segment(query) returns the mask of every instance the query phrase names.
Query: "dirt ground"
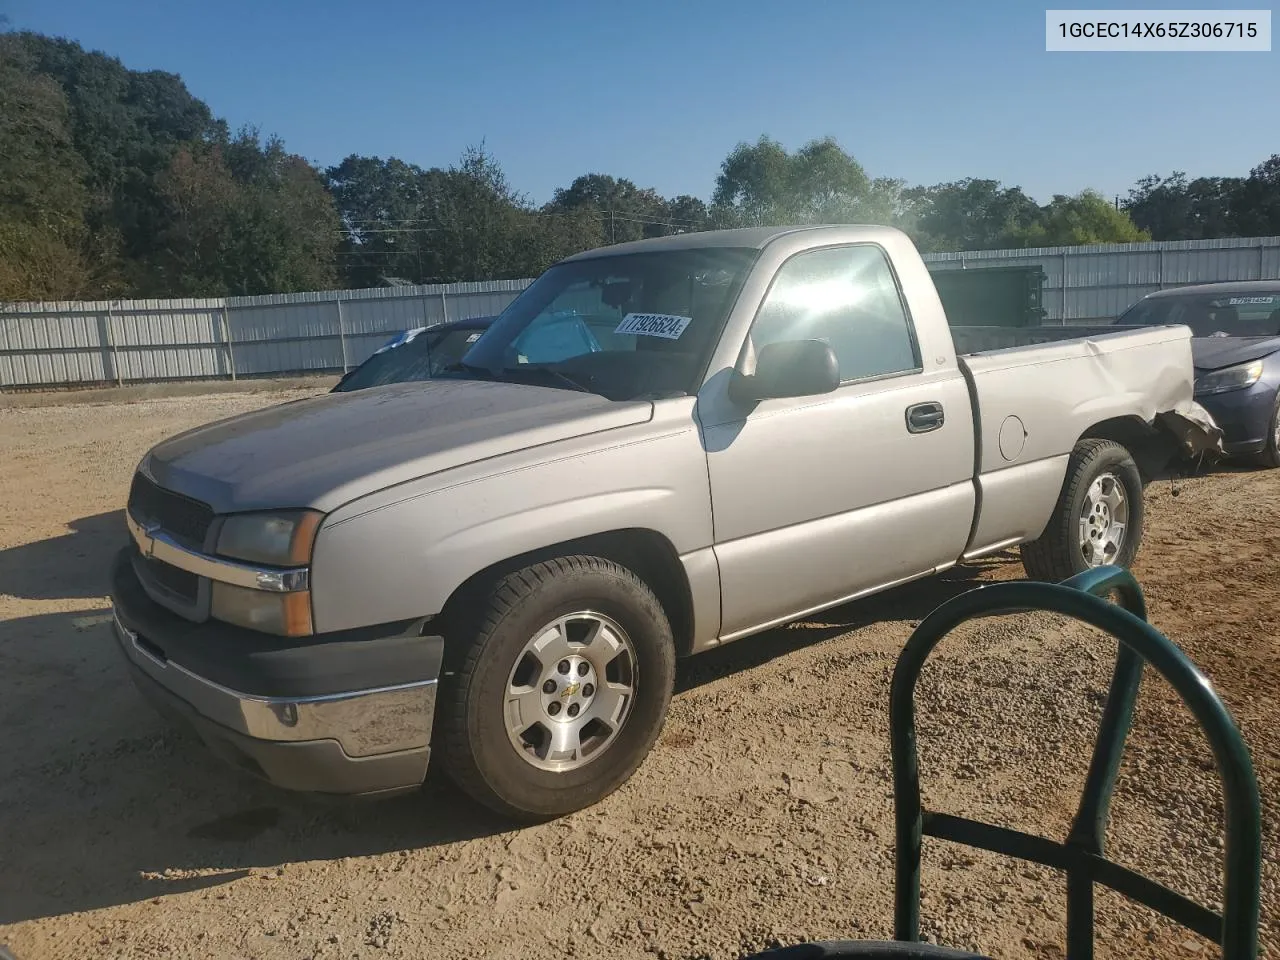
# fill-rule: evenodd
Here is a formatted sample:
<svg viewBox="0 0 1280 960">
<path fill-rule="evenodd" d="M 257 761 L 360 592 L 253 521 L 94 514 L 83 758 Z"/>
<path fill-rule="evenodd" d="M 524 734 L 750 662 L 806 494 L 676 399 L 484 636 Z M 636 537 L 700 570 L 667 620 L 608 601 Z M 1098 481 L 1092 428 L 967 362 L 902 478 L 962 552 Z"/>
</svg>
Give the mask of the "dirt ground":
<svg viewBox="0 0 1280 960">
<path fill-rule="evenodd" d="M 429 784 L 422 794 L 376 804 L 319 804 L 283 794 L 217 765 L 152 714 L 128 681 L 103 617 L 108 561 L 124 535 L 120 512 L 135 463 L 150 445 L 183 428 L 305 393 L 261 393 L 0 409 L 0 940 L 21 960 L 112 957 L 379 958 L 725 958 L 800 939 L 891 936 L 892 840 L 886 692 L 895 656 L 915 623 L 942 600 L 985 580 L 1022 576 L 1016 555 L 1002 556 L 686 661 L 661 742 L 630 783 L 597 807 L 551 824 L 515 831 L 479 813 L 446 784 Z M 1061 838 L 1080 787 L 1113 651 L 1109 640 L 1044 614 L 980 622 L 960 631 L 940 648 L 920 684 L 921 759 L 927 805 Z M 1147 539 L 1137 568 L 1156 625 L 1184 647 L 1220 690 L 1252 749 L 1264 797 L 1263 955 L 1280 957 L 1276 823 L 1279 780 L 1280 473 L 1238 471 L 1150 488 Z M 1163 683 L 1147 674 L 1114 808 L 1109 853 L 1210 905 L 1221 899 L 1221 797 L 1206 744 Z M 936 841 L 926 841 L 924 927 L 938 941 L 1004 958 L 1060 958 L 1065 907 L 1060 875 Z M 1100 896 L 1099 957 L 1216 957 L 1215 947 L 1105 893 Z"/>
</svg>

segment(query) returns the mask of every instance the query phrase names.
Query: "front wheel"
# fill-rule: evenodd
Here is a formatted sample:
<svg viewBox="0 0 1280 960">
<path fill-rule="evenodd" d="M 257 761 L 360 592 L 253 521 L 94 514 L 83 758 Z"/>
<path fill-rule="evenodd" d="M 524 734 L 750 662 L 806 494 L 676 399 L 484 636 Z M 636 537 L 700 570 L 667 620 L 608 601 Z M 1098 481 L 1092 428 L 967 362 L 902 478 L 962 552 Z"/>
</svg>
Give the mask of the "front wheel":
<svg viewBox="0 0 1280 960">
<path fill-rule="evenodd" d="M 1100 439 L 1086 439 L 1079 442 L 1071 453 L 1062 490 L 1048 525 L 1039 539 L 1022 545 L 1020 551 L 1023 564 L 1029 577 L 1036 580 L 1059 582 L 1092 567 L 1105 565 L 1132 566 L 1142 539 L 1144 518 L 1143 485 L 1138 467 L 1129 452 L 1117 442 Z"/>
<path fill-rule="evenodd" d="M 452 668 L 441 689 L 439 742 L 448 772 L 465 792 L 502 816 L 521 821 L 537 821 L 567 814 L 598 802 L 631 777 L 660 733 L 672 693 L 675 673 L 674 643 L 666 614 L 651 590 L 630 570 L 600 557 L 574 556 L 533 564 L 483 587 L 470 621 L 448 638 Z"/>
</svg>

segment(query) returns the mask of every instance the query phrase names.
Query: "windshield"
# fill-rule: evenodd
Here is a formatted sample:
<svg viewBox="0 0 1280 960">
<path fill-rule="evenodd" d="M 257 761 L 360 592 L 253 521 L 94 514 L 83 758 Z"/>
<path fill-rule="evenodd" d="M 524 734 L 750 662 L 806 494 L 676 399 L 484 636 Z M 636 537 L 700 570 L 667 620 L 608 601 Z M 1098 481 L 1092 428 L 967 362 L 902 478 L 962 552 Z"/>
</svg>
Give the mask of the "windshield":
<svg viewBox="0 0 1280 960">
<path fill-rule="evenodd" d="M 1231 296 L 1200 294 L 1178 295 L 1145 299 L 1134 305 L 1117 320 L 1118 325 L 1135 326 L 1188 325 L 1195 337 L 1225 336 L 1234 337 L 1270 337 L 1280 335 L 1280 286 L 1273 291 Z"/>
<path fill-rule="evenodd" d="M 453 374 L 589 391 L 614 400 L 651 399 L 695 393 L 727 315 L 758 251 L 752 249 L 704 248 L 609 256 L 562 263 L 550 268 L 518 297 L 465 356 Z"/>
<path fill-rule="evenodd" d="M 335 388 L 335 392 L 346 392 L 388 384 L 431 379 L 439 375 L 444 368 L 456 363 L 471 345 L 479 339 L 483 330 L 463 327 L 436 331 L 426 330 L 393 342 L 380 350 L 355 369 Z"/>
</svg>

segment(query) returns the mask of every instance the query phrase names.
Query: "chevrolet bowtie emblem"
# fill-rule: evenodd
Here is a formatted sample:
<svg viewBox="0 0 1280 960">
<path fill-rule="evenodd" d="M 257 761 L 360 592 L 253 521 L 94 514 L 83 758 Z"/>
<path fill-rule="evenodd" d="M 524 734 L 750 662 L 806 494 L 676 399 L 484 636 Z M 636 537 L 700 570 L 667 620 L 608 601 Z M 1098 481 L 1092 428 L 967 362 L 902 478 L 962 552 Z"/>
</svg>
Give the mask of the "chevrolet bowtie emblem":
<svg viewBox="0 0 1280 960">
<path fill-rule="evenodd" d="M 159 531 L 160 528 L 158 524 L 147 524 L 142 527 L 144 542 L 140 545 L 143 555 L 147 557 L 153 557 L 155 548 L 155 536 Z"/>
</svg>

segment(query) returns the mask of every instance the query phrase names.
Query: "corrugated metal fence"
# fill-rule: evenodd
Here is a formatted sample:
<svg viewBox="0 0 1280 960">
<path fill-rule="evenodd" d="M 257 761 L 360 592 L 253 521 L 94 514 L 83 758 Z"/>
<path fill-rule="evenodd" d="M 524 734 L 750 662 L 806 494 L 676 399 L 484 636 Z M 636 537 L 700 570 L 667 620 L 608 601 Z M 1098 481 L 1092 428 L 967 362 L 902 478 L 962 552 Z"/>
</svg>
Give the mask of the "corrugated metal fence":
<svg viewBox="0 0 1280 960">
<path fill-rule="evenodd" d="M 500 312 L 531 280 L 516 280 L 233 298 L 25 303 L 0 305 L 0 389 L 206 378 L 230 378 L 345 370 L 363 361 L 380 345 L 403 329 Z M 1144 294 L 1165 287 L 1197 282 L 1280 278 L 1280 237 L 934 254 L 925 256 L 931 271 L 1040 264 L 1046 273 L 1044 300 L 1048 323 L 1083 323 L 1113 318 Z"/>
<path fill-rule="evenodd" d="M 500 312 L 531 281 L 518 280 L 231 298 L 23 303 L 0 306 L 0 388 L 211 378 L 259 377 L 263 375 L 342 371 L 361 363 L 379 346 L 404 329 Z"/>
<path fill-rule="evenodd" d="M 931 271 L 990 267 L 1040 265 L 1046 273 L 1043 300 L 1047 323 L 1083 324 L 1114 319 L 1130 305 L 1147 294 L 1163 288 L 1205 282 L 1270 279 L 1280 279 L 1280 236 L 1213 240 L 1162 242 L 932 254 L 924 255 Z"/>
</svg>

